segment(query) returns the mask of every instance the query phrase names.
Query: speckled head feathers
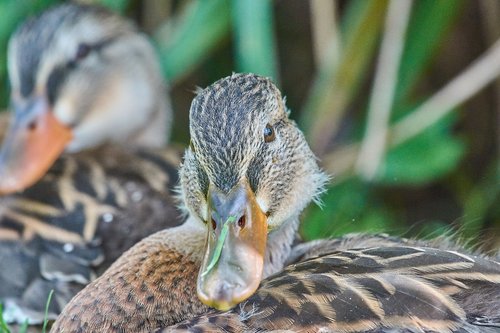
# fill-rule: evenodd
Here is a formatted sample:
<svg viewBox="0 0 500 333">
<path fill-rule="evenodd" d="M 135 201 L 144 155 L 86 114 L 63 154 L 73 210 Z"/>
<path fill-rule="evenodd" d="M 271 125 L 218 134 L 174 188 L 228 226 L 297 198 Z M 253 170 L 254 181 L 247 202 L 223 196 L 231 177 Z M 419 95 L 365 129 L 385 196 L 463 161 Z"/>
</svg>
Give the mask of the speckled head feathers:
<svg viewBox="0 0 500 333">
<path fill-rule="evenodd" d="M 229 191 L 243 175 L 242 173 L 247 169 L 252 157 L 258 152 L 266 149 L 266 144 L 263 139 L 263 131 L 267 124 L 274 124 L 287 117 L 279 91 L 268 79 L 250 74 L 235 74 L 227 78 L 221 79 L 201 92 L 193 101 L 190 113 L 190 120 L 191 138 L 199 159 L 207 168 L 206 172 L 217 187 L 225 191 Z M 203 152 L 213 152 L 210 154 L 203 154 Z"/>
<path fill-rule="evenodd" d="M 184 175 L 183 188 L 192 194 L 186 195 L 187 203 L 203 220 L 203 209 L 207 187 L 211 184 L 222 191 L 228 192 L 242 179 L 247 179 L 254 192 L 261 208 L 269 217 L 269 226 L 278 225 L 292 216 L 297 216 L 307 203 L 317 195 L 325 182 L 326 178 L 317 165 L 316 160 L 301 132 L 293 121 L 288 118 L 289 113 L 278 89 L 269 79 L 253 74 L 234 74 L 216 82 L 198 93 L 191 106 L 190 119 L 191 149 L 186 153 L 185 162 L 180 176 Z M 265 130 L 271 131 L 273 140 L 265 140 Z"/>
<path fill-rule="evenodd" d="M 43 99 L 59 122 L 72 129 L 73 139 L 66 147 L 67 151 L 73 152 L 111 142 L 137 146 L 163 146 L 169 134 L 171 111 L 159 62 L 154 49 L 146 35 L 140 32 L 132 22 L 101 6 L 80 4 L 70 2 L 52 8 L 24 22 L 12 36 L 9 43 L 8 58 L 9 78 L 12 86 L 11 103 L 14 109 L 24 110 L 36 100 Z"/>
<path fill-rule="evenodd" d="M 135 27 L 103 7 L 92 5 L 69 3 L 54 8 L 28 20 L 18 28 L 12 37 L 9 48 L 11 53 L 10 59 L 12 64 L 10 74 L 13 87 L 19 86 L 21 94 L 25 97 L 32 93 L 35 88 L 38 74 L 41 68 L 44 52 L 58 46 L 53 44 L 62 38 L 57 34 L 64 34 L 71 37 L 71 31 L 80 29 L 85 31 L 86 38 L 85 42 L 91 45 L 107 39 L 102 37 L 108 34 L 109 38 L 127 30 L 133 31 Z M 69 59 L 76 50 L 75 43 L 82 42 L 78 40 L 72 40 L 66 37 L 63 41 L 68 44 L 66 48 L 71 54 L 66 55 Z"/>
</svg>

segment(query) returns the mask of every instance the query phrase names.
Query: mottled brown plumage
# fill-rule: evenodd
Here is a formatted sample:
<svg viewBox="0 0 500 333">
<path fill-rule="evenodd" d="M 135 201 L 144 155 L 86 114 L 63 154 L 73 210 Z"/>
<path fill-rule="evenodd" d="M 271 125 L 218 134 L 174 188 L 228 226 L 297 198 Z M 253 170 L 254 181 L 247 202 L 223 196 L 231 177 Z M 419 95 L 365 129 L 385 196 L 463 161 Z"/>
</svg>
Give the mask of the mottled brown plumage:
<svg viewBox="0 0 500 333">
<path fill-rule="evenodd" d="M 445 332 L 494 332 L 500 322 L 500 263 L 478 255 L 470 255 L 454 244 L 451 250 L 425 247 L 425 242 L 391 238 L 386 236 L 352 236 L 339 240 L 328 240 L 292 247 L 300 211 L 321 189 L 325 179 L 299 130 L 290 119 L 277 88 L 267 79 L 251 74 L 234 74 L 199 92 L 191 107 L 191 146 L 186 152 L 181 170 L 181 193 L 190 219 L 180 227 L 169 229 L 148 237 L 121 257 L 111 269 L 81 292 L 65 309 L 54 325 L 52 332 L 84 331 L 89 332 L 151 332 L 153 328 L 158 332 L 184 331 L 199 332 L 257 332 L 277 330 L 288 330 L 294 332 L 353 332 L 378 333 Z M 259 289 L 251 296 L 228 312 L 211 311 L 197 316 L 203 309 L 194 295 L 195 285 L 193 274 L 201 266 L 198 276 L 206 274 L 202 265 L 203 243 L 222 226 L 214 214 L 213 191 L 233 193 L 239 190 L 242 179 L 249 182 L 258 206 L 268 217 L 269 234 L 265 253 L 264 276 Z M 226 255 L 233 260 L 232 264 L 241 270 L 237 256 L 222 252 L 218 267 Z M 153 313 L 143 307 L 154 294 Z M 228 225 L 243 234 L 246 224 Z M 158 266 L 163 273 L 161 279 L 152 271 Z M 184 272 L 177 271 L 180 260 L 185 266 Z M 171 273 L 162 263 L 172 264 Z M 223 243 L 223 252 L 233 244 Z M 171 284 L 166 286 L 161 282 L 169 280 Z M 183 283 L 173 283 L 175 277 Z M 269 126 L 274 131 L 270 137 Z"/>
<path fill-rule="evenodd" d="M 145 239 L 134 247 L 134 251 L 128 252 L 112 265 L 104 277 L 91 283 L 87 289 L 90 293 L 77 295 L 64 311 L 71 313 L 73 317 L 63 318 L 53 330 L 57 332 L 61 324 L 66 332 L 120 332 L 126 322 L 126 332 L 141 332 L 152 331 L 155 327 L 170 325 L 186 317 L 187 314 L 193 315 L 200 314 L 207 311 L 207 307 L 196 299 L 196 277 L 199 267 L 189 258 L 171 249 L 164 239 L 166 231 L 162 231 Z"/>
<path fill-rule="evenodd" d="M 89 282 L 99 275 L 126 250 L 143 238 L 164 228 L 180 224 L 182 220 L 173 198 L 173 190 L 177 181 L 177 167 L 180 157 L 179 152 L 173 149 L 149 150 L 126 150 L 115 147 L 103 147 L 97 150 L 62 157 L 37 184 L 22 193 L 0 198 L 0 253 L 3 268 L 10 268 L 0 270 L 0 298 L 6 302 L 5 318 L 10 321 L 22 322 L 28 317 L 33 324 L 43 321 L 45 304 L 49 291 L 53 288 L 55 292 L 48 318 L 55 318 L 70 299 Z"/>
</svg>

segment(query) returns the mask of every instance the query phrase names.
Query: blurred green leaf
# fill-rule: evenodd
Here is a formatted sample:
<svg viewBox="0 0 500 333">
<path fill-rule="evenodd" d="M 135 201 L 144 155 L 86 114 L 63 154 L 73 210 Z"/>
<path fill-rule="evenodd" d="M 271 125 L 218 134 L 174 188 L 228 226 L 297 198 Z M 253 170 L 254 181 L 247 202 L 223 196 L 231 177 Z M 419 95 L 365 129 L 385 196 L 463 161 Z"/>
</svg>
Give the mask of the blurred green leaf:
<svg viewBox="0 0 500 333">
<path fill-rule="evenodd" d="M 3 305 L 0 301 L 0 333 L 9 333 L 11 332 L 9 327 L 5 321 L 3 314 Z"/>
<path fill-rule="evenodd" d="M 401 185 L 405 184 L 414 185 L 421 185 L 432 181 L 447 174 L 457 166 L 465 151 L 465 146 L 462 141 L 454 137 L 450 133 L 450 128 L 454 117 L 447 117 L 427 129 L 419 135 L 389 150 L 382 165 L 381 166 L 377 180 L 386 184 Z"/>
<path fill-rule="evenodd" d="M 408 28 L 406 40 L 399 72 L 399 77 L 395 95 L 395 104 L 399 103 L 406 98 L 408 94 L 422 76 L 445 37 L 447 32 L 458 16 L 464 3 L 462 0 L 422 0 L 416 2 L 414 10 Z"/>
<path fill-rule="evenodd" d="M 128 0 L 98 0 L 98 2 L 102 5 L 107 7 L 117 12 L 122 13 L 124 12 L 128 5 L 130 1 Z"/>
<path fill-rule="evenodd" d="M 3 50 L 0 53 L 0 81 L 2 84 L 0 87 L 0 110 L 6 106 L 8 93 L 7 86 L 7 66 L 6 62 L 7 52 L 7 46 L 10 36 L 19 23 L 27 16 L 35 14 L 48 7 L 58 2 L 57 0 L 2 0 L 0 3 L 0 50 Z"/>
<path fill-rule="evenodd" d="M 483 178 L 476 182 L 468 182 L 462 189 L 458 188 L 454 191 L 462 198 L 464 210 L 463 217 L 460 222 L 460 233 L 466 238 L 477 238 L 482 228 L 486 223 L 486 219 L 491 216 L 492 228 L 495 223 L 494 219 L 500 220 L 500 181 L 498 173 L 496 169 L 496 163 L 492 164 L 485 173 Z M 461 176 L 460 183 L 467 183 Z"/>
<path fill-rule="evenodd" d="M 387 1 L 369 1 L 359 0 L 348 3 L 347 12 L 342 21 L 341 51 L 340 60 L 337 66 L 334 52 L 329 52 L 325 58 L 325 62 L 318 68 L 316 77 L 303 110 L 300 120 L 311 145 L 315 151 L 323 152 L 326 146 L 333 136 L 343 114 L 357 91 L 360 84 L 368 73 L 366 69 L 375 52 L 379 35 L 387 5 Z M 332 41 L 331 47 L 340 47 Z"/>
<path fill-rule="evenodd" d="M 224 37 L 228 35 L 230 27 L 230 11 L 229 0 L 217 0 L 205 1 L 197 0 L 189 3 L 181 15 L 174 17 L 159 28 L 155 35 L 155 39 L 158 44 L 160 52 L 162 66 L 165 75 L 171 82 L 177 80 L 186 75 L 198 64 L 210 54 L 210 53 Z"/>
<path fill-rule="evenodd" d="M 237 71 L 242 72 L 251 72 L 273 78 L 277 83 L 277 72 L 276 47 L 273 28 L 273 3 L 269 0 L 232 0 L 232 13 L 236 54 Z"/>
<path fill-rule="evenodd" d="M 301 234 L 308 240 L 342 235 L 346 233 L 357 232 L 378 232 L 387 231 L 395 228 L 395 222 L 391 215 L 383 206 L 376 203 L 371 196 L 371 190 L 366 184 L 354 178 L 351 178 L 347 181 L 333 186 L 329 188 L 327 193 L 322 197 L 324 204 L 322 208 L 316 207 L 312 207 L 307 211 L 307 215 L 301 227 Z"/>
</svg>

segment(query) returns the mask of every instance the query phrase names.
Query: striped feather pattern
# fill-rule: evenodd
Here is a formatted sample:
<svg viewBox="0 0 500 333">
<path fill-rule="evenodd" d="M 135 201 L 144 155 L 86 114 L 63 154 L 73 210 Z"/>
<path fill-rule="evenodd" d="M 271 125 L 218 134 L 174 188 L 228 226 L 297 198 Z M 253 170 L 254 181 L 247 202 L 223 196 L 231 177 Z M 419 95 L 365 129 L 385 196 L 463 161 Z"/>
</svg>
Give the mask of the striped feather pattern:
<svg viewBox="0 0 500 333">
<path fill-rule="evenodd" d="M 129 247 L 153 232 L 180 224 L 181 218 L 173 198 L 173 189 L 177 182 L 177 168 L 180 161 L 180 152 L 173 149 L 131 151 L 114 147 L 103 147 L 97 150 L 62 157 L 38 183 L 24 192 L 0 199 L 0 256 L 3 265 L 0 274 L 0 299 L 5 300 L 7 320 L 11 321 L 24 322 L 25 316 L 35 323 L 43 320 L 46 296 L 51 289 L 56 290 L 49 317 L 54 318 L 71 298 L 91 280 L 101 273 Z"/>
<path fill-rule="evenodd" d="M 392 246 L 352 250 L 337 251 L 288 266 L 284 271 L 263 281 L 257 293 L 246 302 L 227 313 L 212 312 L 200 317 L 189 320 L 158 332 L 188 331 L 193 332 L 257 332 L 279 330 L 298 332 L 444 332 L 500 332 L 500 263 L 482 257 L 433 248 L 402 246 Z M 473 292 L 482 299 L 483 309 L 472 307 L 464 299 L 464 295 Z"/>
</svg>

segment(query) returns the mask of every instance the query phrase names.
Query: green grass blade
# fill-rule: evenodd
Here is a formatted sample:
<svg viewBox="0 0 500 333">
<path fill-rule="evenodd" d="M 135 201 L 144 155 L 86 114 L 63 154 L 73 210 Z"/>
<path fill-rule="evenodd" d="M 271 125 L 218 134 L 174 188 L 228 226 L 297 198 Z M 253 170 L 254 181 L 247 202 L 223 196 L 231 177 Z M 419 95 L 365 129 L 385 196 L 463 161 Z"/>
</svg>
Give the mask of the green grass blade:
<svg viewBox="0 0 500 333">
<path fill-rule="evenodd" d="M 434 124 L 416 136 L 406 141 L 401 144 L 388 149 L 386 156 L 378 171 L 376 181 L 385 185 L 410 186 L 420 186 L 428 184 L 441 178 L 455 170 L 458 164 L 463 157 L 465 152 L 465 145 L 463 141 L 458 138 L 453 136 L 451 129 L 456 119 L 456 114 L 453 113 Z"/>
<path fill-rule="evenodd" d="M 182 14 L 178 17 L 174 18 L 162 25 L 155 34 L 155 39 L 158 45 L 164 74 L 171 82 L 179 79 L 186 75 L 210 53 L 229 32 L 230 26 L 230 11 L 229 0 L 212 0 L 210 1 L 194 1 L 189 3 Z"/>
<path fill-rule="evenodd" d="M 130 1 L 128 0 L 99 0 L 99 2 L 100 4 L 109 8 L 117 12 L 122 13 L 124 12 L 128 5 Z"/>
<path fill-rule="evenodd" d="M 3 317 L 3 305 L 4 304 L 0 303 L 0 333 L 10 333 L 10 330 Z"/>
<path fill-rule="evenodd" d="M 381 232 L 396 231 L 400 229 L 398 223 L 401 221 L 393 217 L 389 209 L 383 206 L 377 199 L 376 192 L 358 179 L 352 178 L 342 183 L 336 184 L 328 189 L 327 193 L 323 197 L 324 202 L 326 203 L 322 209 L 317 206 L 311 206 L 307 211 L 307 218 L 304 218 L 300 228 L 301 235 L 307 240 L 341 236 L 347 233 L 368 232 Z"/>
<path fill-rule="evenodd" d="M 399 78 L 395 98 L 395 104 L 399 103 L 406 98 L 411 90 L 422 76 L 442 42 L 447 32 L 458 16 L 464 3 L 462 0 L 423 0 L 415 2 L 415 6 L 410 23 L 408 28 L 407 37 L 399 72 Z"/>
<path fill-rule="evenodd" d="M 387 1 L 354 1 L 349 3 L 350 7 L 342 22 L 342 41 L 340 61 L 337 66 L 332 66 L 333 60 L 329 56 L 325 57 L 325 63 L 321 65 L 317 72 L 317 76 L 304 107 L 300 120 L 311 145 L 315 151 L 321 155 L 334 135 L 340 119 L 357 91 L 361 82 L 368 74 L 366 69 L 374 54 L 387 5 Z M 332 56 L 336 53 L 331 51 Z"/>
<path fill-rule="evenodd" d="M 224 223 L 215 247 L 213 255 L 209 264 L 206 269 L 201 275 L 201 277 L 202 277 L 209 273 L 217 263 L 220 258 L 225 241 L 226 238 L 229 230 L 229 223 L 233 223 L 237 220 L 235 216 L 229 216 L 227 220 Z"/>
<path fill-rule="evenodd" d="M 500 210 L 498 207 L 500 196 L 500 176 L 497 172 L 495 162 L 487 168 L 487 170 L 481 180 L 475 181 L 470 181 L 465 175 L 461 175 L 454 191 L 463 203 L 464 210 L 463 217 L 460 221 L 460 233 L 466 239 L 473 239 L 479 236 L 483 227 L 487 224 L 488 217 L 491 222 L 489 226 L 492 230 L 492 234 L 488 237 L 497 242 L 500 240 L 500 234 L 494 232 L 495 228 L 500 228 Z"/>
<path fill-rule="evenodd" d="M 29 322 L 27 318 L 20 327 L 19 329 L 19 333 L 24 333 L 28 332 Z"/>
<path fill-rule="evenodd" d="M 45 333 L 46 331 L 47 326 L 48 322 L 48 314 L 50 303 L 54 292 L 53 288 L 49 293 L 45 308 L 44 320 L 42 329 L 42 333 Z"/>
<path fill-rule="evenodd" d="M 26 16 L 34 14 L 58 2 L 57 0 L 8 0 L 0 1 L 0 50 L 3 50 L 0 53 L 0 110 L 4 108 L 7 104 L 8 96 L 7 81 L 7 66 L 6 61 L 8 40 L 16 27 Z"/>
<path fill-rule="evenodd" d="M 277 74 L 276 46 L 273 29 L 273 3 L 269 0 L 232 0 L 232 20 L 233 24 L 236 53 L 236 58 L 237 70 L 241 72 L 251 72 L 273 78 L 275 81 L 278 79 Z"/>
</svg>

